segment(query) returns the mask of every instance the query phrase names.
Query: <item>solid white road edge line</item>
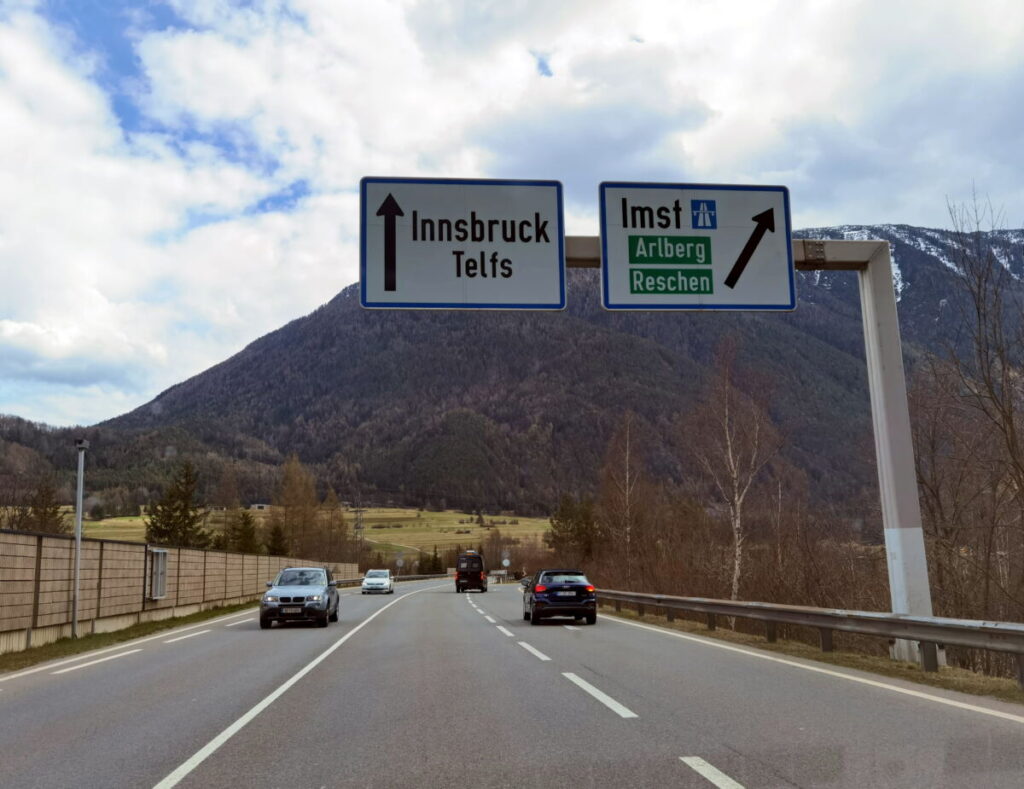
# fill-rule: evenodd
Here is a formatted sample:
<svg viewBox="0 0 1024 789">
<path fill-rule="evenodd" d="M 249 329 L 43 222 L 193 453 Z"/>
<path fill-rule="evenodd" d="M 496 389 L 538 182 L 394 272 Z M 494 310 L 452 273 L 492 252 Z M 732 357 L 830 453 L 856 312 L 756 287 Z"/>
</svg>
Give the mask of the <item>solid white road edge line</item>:
<svg viewBox="0 0 1024 789">
<path fill-rule="evenodd" d="M 514 634 L 505 627 L 499 625 L 497 628 L 500 632 L 509 637 L 513 637 Z"/>
<path fill-rule="evenodd" d="M 496 620 L 489 616 L 485 616 L 485 618 L 488 622 L 492 624 L 496 624 Z"/>
<path fill-rule="evenodd" d="M 949 706 L 1024 724 L 1024 716 L 1018 715 L 954 700 L 857 676 L 781 658 L 771 655 L 665 629 L 625 620 L 612 616 L 605 616 L 602 621 L 614 622 L 639 628 L 704 645 L 744 654 L 752 657 L 838 678 Z"/>
<path fill-rule="evenodd" d="M 225 625 L 225 627 L 232 627 L 247 622 L 256 621 L 255 617 L 243 620 Z"/>
<path fill-rule="evenodd" d="M 50 672 L 53 674 L 62 674 L 90 666 L 107 661 L 122 657 L 142 651 L 142 648 L 132 650 L 109 656 L 56 671 Z"/>
<path fill-rule="evenodd" d="M 542 661 L 551 661 L 550 657 L 541 652 L 534 647 L 527 643 L 519 640 L 518 644 L 526 650 Z"/>
<path fill-rule="evenodd" d="M 565 677 L 623 718 L 636 718 L 639 716 L 630 710 L 575 674 L 570 672 L 563 672 L 563 676 Z"/>
<path fill-rule="evenodd" d="M 580 630 L 580 628 L 575 626 L 569 625 L 563 625 L 564 628 L 571 631 L 575 631 Z"/>
<path fill-rule="evenodd" d="M 700 757 L 680 757 L 680 760 L 710 782 L 721 789 L 745 789 L 742 785 L 731 778 Z"/>
<path fill-rule="evenodd" d="M 124 649 L 125 647 L 160 639 L 175 632 L 183 632 L 251 614 L 251 609 L 204 621 L 194 625 L 170 629 L 157 635 L 131 640 L 115 646 L 84 653 L 78 656 L 66 659 L 58 662 L 46 664 L 5 676 L 0 676 L 0 683 L 74 662 L 85 660 L 93 656 Z M 254 606 L 259 604 L 254 602 Z"/>
<path fill-rule="evenodd" d="M 252 720 L 365 626 L 387 609 L 410 596 L 442 586 L 424 587 L 405 594 L 386 604 L 366 618 L 254 706 L 156 785 L 153 789 L 169 789 L 175 786 Z"/>
<path fill-rule="evenodd" d="M 205 630 L 192 633 L 166 640 L 163 643 L 167 644 L 190 638 L 207 633 L 212 631 L 208 629 L 209 630 Z"/>
</svg>

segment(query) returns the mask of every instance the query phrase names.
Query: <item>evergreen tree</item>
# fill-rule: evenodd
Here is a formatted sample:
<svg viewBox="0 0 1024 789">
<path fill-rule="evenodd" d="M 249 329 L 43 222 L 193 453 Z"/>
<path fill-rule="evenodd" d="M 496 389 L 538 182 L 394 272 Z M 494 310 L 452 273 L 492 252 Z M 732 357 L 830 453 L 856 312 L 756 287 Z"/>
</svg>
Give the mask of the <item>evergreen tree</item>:
<svg viewBox="0 0 1024 789">
<path fill-rule="evenodd" d="M 229 528 L 228 535 L 229 549 L 243 553 L 254 554 L 260 552 L 260 547 L 257 537 L 255 517 L 248 510 L 238 510 Z"/>
<path fill-rule="evenodd" d="M 56 490 L 51 478 L 43 478 L 38 484 L 30 503 L 28 515 L 28 528 L 32 531 L 50 533 L 65 533 L 69 531 L 70 527 L 57 499 Z"/>
<path fill-rule="evenodd" d="M 151 504 L 149 516 L 146 521 L 146 542 L 178 547 L 204 549 L 209 547 L 211 538 L 204 527 L 206 513 L 195 501 L 198 479 L 197 472 L 190 462 L 186 461 L 182 465 L 161 498 Z"/>
<path fill-rule="evenodd" d="M 551 518 L 551 530 L 544 536 L 545 541 L 555 552 L 559 556 L 571 562 L 577 562 L 592 558 L 600 537 L 600 531 L 595 514 L 593 501 L 587 497 L 578 501 L 566 494 L 561 500 L 558 508 Z"/>
<path fill-rule="evenodd" d="M 278 522 L 273 522 L 270 527 L 268 538 L 266 545 L 266 552 L 272 556 L 287 556 L 289 553 L 288 542 L 285 536 L 283 526 Z"/>
</svg>

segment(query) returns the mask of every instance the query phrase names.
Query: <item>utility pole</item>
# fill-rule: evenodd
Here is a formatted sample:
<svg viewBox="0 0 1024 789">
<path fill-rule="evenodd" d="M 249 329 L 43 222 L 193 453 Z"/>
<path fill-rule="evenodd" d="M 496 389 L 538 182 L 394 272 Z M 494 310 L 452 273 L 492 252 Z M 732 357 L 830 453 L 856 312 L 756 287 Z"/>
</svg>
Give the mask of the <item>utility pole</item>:
<svg viewBox="0 0 1024 789">
<path fill-rule="evenodd" d="M 73 584 L 72 611 L 72 638 L 78 638 L 78 606 L 80 594 L 80 573 L 82 521 L 85 453 L 89 446 L 89 442 L 85 439 L 77 439 L 75 443 L 77 450 L 77 485 L 75 519 L 74 579 Z"/>
</svg>

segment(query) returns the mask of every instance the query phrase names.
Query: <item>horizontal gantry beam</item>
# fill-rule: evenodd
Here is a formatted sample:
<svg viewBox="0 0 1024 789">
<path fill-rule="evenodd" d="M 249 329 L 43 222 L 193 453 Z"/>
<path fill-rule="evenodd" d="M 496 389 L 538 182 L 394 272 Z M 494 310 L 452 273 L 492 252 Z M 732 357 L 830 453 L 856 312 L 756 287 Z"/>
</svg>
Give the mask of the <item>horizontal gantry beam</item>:
<svg viewBox="0 0 1024 789">
<path fill-rule="evenodd" d="M 796 240 L 792 242 L 793 258 L 796 270 L 863 270 L 889 243 L 884 241 Z M 600 236 L 566 236 L 566 265 L 571 268 L 599 268 L 601 264 Z"/>
</svg>

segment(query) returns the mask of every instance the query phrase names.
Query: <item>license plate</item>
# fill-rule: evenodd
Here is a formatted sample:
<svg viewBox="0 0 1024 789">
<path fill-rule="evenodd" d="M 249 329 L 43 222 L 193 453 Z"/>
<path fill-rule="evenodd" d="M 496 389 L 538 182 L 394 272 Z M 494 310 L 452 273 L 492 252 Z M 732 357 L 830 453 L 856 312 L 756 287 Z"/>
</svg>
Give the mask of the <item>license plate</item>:
<svg viewBox="0 0 1024 789">
<path fill-rule="evenodd" d="M 282 610 L 283 613 L 288 614 L 295 614 L 302 613 L 302 607 L 284 607 Z"/>
<path fill-rule="evenodd" d="M 557 596 L 568 596 L 575 597 L 576 593 L 572 591 L 561 591 L 556 593 Z"/>
</svg>

